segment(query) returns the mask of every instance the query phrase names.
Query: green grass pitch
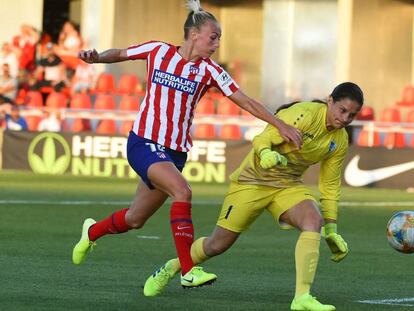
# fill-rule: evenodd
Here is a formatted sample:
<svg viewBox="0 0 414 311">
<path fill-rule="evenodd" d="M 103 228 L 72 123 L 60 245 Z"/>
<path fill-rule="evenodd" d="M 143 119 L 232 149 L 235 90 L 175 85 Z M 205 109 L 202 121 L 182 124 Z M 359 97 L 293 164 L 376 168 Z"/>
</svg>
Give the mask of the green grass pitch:
<svg viewBox="0 0 414 311">
<path fill-rule="evenodd" d="M 135 181 L 126 179 L 84 178 L 69 176 L 42 176 L 12 171 L 0 172 L 0 310 L 215 310 L 288 310 L 294 291 L 294 249 L 298 231 L 280 231 L 266 211 L 228 252 L 203 264 L 207 271 L 215 272 L 220 277 L 214 285 L 192 290 L 183 290 L 176 278 L 159 297 L 148 298 L 143 296 L 142 287 L 149 274 L 175 254 L 169 223 L 169 205 L 165 205 L 150 219 L 142 230 L 134 230 L 122 235 L 107 236 L 98 241 L 97 247 L 84 264 L 76 266 L 71 263 L 72 248 L 79 238 L 83 219 L 89 217 L 100 219 L 119 209 L 126 207 L 135 192 Z M 384 228 L 391 215 L 398 210 L 414 210 L 414 195 L 398 190 L 344 188 L 338 223 L 339 232 L 349 244 L 350 254 L 342 263 L 334 263 L 329 260 L 330 252 L 322 240 L 319 266 L 312 292 L 320 301 L 333 304 L 341 311 L 378 310 L 414 310 L 414 255 L 399 254 L 388 246 Z M 197 236 L 208 235 L 214 227 L 226 186 L 193 184 L 193 217 Z"/>
</svg>

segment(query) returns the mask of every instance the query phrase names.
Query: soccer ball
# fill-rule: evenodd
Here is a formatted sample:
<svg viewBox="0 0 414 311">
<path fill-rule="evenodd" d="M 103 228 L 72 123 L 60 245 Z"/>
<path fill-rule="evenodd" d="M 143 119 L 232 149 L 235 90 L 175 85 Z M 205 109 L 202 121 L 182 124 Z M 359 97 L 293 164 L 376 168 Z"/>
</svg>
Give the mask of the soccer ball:
<svg viewBox="0 0 414 311">
<path fill-rule="evenodd" d="M 400 252 L 405 253 L 414 253 L 414 211 L 402 211 L 393 215 L 389 221 L 387 225 L 387 235 L 388 241 L 392 248 Z"/>
</svg>

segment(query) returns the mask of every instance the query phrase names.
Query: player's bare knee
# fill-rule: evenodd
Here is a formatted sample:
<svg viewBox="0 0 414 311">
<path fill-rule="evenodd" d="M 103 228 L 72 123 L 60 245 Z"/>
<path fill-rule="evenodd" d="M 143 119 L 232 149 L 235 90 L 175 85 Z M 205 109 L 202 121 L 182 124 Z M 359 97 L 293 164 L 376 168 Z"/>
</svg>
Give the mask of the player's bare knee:
<svg viewBox="0 0 414 311">
<path fill-rule="evenodd" d="M 192 198 L 192 192 L 191 188 L 187 185 L 186 186 L 178 187 L 172 191 L 172 197 L 173 201 L 186 202 L 190 202 Z"/>
<path fill-rule="evenodd" d="M 321 228 L 323 225 L 323 219 L 320 214 L 314 213 L 310 214 L 312 215 L 307 215 L 309 216 L 305 218 L 303 222 L 301 228 L 302 231 L 309 231 L 320 232 Z"/>
</svg>

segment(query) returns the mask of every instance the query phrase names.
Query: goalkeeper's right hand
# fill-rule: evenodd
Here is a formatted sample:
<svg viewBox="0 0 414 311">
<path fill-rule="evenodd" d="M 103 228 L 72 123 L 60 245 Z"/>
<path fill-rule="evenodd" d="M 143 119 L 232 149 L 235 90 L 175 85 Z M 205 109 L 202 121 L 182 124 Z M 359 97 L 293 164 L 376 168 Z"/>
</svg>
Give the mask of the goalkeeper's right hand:
<svg viewBox="0 0 414 311">
<path fill-rule="evenodd" d="M 263 149 L 260 153 L 260 166 L 264 169 L 268 169 L 276 165 L 286 166 L 287 164 L 287 158 L 275 151 L 269 150 L 271 149 L 265 148 L 267 149 Z"/>
<path fill-rule="evenodd" d="M 336 223 L 327 223 L 322 229 L 322 235 L 325 239 L 332 253 L 331 260 L 335 262 L 339 262 L 347 256 L 349 251 L 348 245 L 342 237 L 341 235 L 337 234 L 337 227 Z"/>
</svg>

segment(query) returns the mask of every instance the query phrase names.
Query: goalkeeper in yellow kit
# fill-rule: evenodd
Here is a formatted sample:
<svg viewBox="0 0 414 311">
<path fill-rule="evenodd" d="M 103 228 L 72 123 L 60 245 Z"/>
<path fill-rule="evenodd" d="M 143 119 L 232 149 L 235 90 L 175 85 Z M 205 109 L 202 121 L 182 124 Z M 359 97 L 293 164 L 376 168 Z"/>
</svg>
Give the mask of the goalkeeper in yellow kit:
<svg viewBox="0 0 414 311">
<path fill-rule="evenodd" d="M 326 102 L 299 102 L 280 107 L 276 115 L 285 122 L 299 129 L 303 136 L 303 147 L 298 150 L 293 144 L 285 143 L 275 127 L 268 125 L 263 132 L 254 138 L 253 147 L 240 166 L 230 177 L 231 183 L 220 213 L 216 227 L 210 236 L 200 238 L 192 244 L 191 254 L 194 264 L 198 264 L 229 249 L 243 231 L 247 229 L 265 209 L 271 213 L 276 222 L 283 228 L 294 227 L 301 231 L 295 248 L 296 280 L 295 296 L 291 304 L 291 310 L 326 311 L 335 310 L 334 306 L 321 303 L 309 294 L 316 271 L 319 255 L 321 232 L 332 252 L 332 260 L 339 263 L 348 253 L 348 245 L 337 232 L 337 206 L 340 195 L 341 173 L 344 160 L 348 147 L 348 136 L 344 127 L 352 122 L 363 105 L 363 93 L 355 83 L 346 82 L 336 86 Z M 148 278 L 144 287 L 144 296 L 156 296 L 180 270 L 179 259 L 172 259 L 154 273 Z M 310 190 L 303 184 L 302 177 L 307 167 L 320 162 L 319 188 L 320 192 L 320 209 Z"/>
</svg>

